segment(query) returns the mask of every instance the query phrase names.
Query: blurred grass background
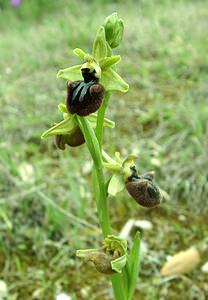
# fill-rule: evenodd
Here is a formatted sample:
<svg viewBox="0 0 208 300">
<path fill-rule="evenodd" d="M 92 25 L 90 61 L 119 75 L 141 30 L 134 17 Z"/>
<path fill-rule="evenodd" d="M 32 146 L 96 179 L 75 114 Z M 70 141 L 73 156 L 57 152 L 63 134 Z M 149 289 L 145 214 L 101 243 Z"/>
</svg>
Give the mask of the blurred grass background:
<svg viewBox="0 0 208 300">
<path fill-rule="evenodd" d="M 56 108 L 59 102 L 64 101 L 66 90 L 64 81 L 56 79 L 56 74 L 59 69 L 79 63 L 71 51 L 78 46 L 90 52 L 95 33 L 106 16 L 115 11 L 125 20 L 125 35 L 122 44 L 117 52 L 123 56 L 117 70 L 131 86 L 127 95 L 113 94 L 107 115 L 116 122 L 116 129 L 105 131 L 105 149 L 112 155 L 117 149 L 124 155 L 133 151 L 140 153 L 137 163 L 140 173 L 155 169 L 157 182 L 170 195 L 160 207 L 149 211 L 139 208 L 126 193 L 110 203 L 113 229 L 118 232 L 129 218 L 150 220 L 154 226 L 153 231 L 142 234 L 148 250 L 142 264 L 141 277 L 135 299 L 151 300 L 156 299 L 181 299 L 205 299 L 208 293 L 207 276 L 197 269 L 184 279 L 179 278 L 166 282 L 162 281 L 159 271 L 167 256 L 194 245 L 200 245 L 207 236 L 208 161 L 207 157 L 208 141 L 208 60 L 207 51 L 208 1 L 169 0 L 111 1 L 23 0 L 20 6 L 12 7 L 9 1 L 0 0 L 0 115 L 2 131 L 0 145 L 0 255 L 1 277 L 9 286 L 9 299 L 53 299 L 58 292 L 65 291 L 75 299 L 110 299 L 108 280 L 96 273 L 96 282 L 92 267 L 76 260 L 74 254 L 77 248 L 97 246 L 100 242 L 100 233 L 97 227 L 96 211 L 91 194 L 90 177 L 90 158 L 85 147 L 62 152 L 57 150 L 51 140 L 40 142 L 40 134 L 61 117 Z"/>
</svg>

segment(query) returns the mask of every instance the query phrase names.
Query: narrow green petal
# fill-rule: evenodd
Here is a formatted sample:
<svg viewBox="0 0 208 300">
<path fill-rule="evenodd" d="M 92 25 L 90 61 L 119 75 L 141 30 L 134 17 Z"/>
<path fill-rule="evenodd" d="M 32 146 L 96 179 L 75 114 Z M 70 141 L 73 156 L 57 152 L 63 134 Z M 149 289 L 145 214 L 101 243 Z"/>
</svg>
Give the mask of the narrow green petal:
<svg viewBox="0 0 208 300">
<path fill-rule="evenodd" d="M 120 255 L 121 256 L 126 254 L 127 252 L 127 241 L 121 238 L 114 235 L 108 235 L 104 240 L 104 244 L 103 242 L 104 248 L 105 246 L 108 251 L 117 251 Z"/>
<path fill-rule="evenodd" d="M 101 84 L 103 84 L 107 92 L 108 91 L 113 91 L 125 93 L 128 91 L 129 87 L 129 86 L 114 70 L 110 68 L 109 67 L 106 71 L 102 72 L 101 80 Z"/>
<path fill-rule="evenodd" d="M 81 80 L 82 78 L 80 70 L 82 66 L 83 65 L 75 65 L 75 66 L 60 70 L 59 71 L 57 74 L 57 78 L 61 78 L 72 81 Z"/>
<path fill-rule="evenodd" d="M 92 54 L 95 59 L 99 61 L 100 60 L 107 56 L 107 49 L 105 35 L 105 30 L 103 26 L 101 26 L 98 30 L 96 34 L 96 35 L 93 46 Z"/>
<path fill-rule="evenodd" d="M 61 103 L 58 105 L 58 110 L 59 108 L 60 112 L 64 113 L 68 113 L 68 111 L 66 105 L 67 104 Z"/>
<path fill-rule="evenodd" d="M 79 48 L 75 48 L 73 51 L 74 54 L 84 60 L 84 59 L 86 55 L 86 54 L 83 50 Z"/>
<path fill-rule="evenodd" d="M 118 273 L 121 273 L 122 272 L 122 268 L 126 265 L 126 261 L 127 261 L 126 255 L 124 255 L 112 261 L 111 262 L 112 269 Z"/>
<path fill-rule="evenodd" d="M 70 116 L 66 119 L 60 122 L 46 131 L 42 134 L 41 138 L 45 138 L 56 135 L 62 135 L 69 134 L 69 132 L 75 129 L 77 125 L 75 118 Z"/>
<path fill-rule="evenodd" d="M 103 59 L 99 62 L 99 64 L 102 70 L 103 71 L 118 63 L 119 61 L 120 63 L 121 57 L 120 55 L 114 55 L 116 56 L 107 57 Z"/>
<path fill-rule="evenodd" d="M 112 171 L 113 172 L 119 172 L 121 168 L 119 164 L 113 163 L 111 163 L 103 162 L 103 166 L 108 169 Z"/>
</svg>

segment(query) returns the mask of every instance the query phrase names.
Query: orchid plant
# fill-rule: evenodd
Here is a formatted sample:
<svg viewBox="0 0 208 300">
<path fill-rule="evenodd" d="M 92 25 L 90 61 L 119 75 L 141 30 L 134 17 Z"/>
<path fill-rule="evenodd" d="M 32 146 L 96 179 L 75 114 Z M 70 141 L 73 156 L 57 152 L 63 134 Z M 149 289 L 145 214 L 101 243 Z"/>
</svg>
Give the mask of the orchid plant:
<svg viewBox="0 0 208 300">
<path fill-rule="evenodd" d="M 117 13 L 114 13 L 107 17 L 103 25 L 98 29 L 93 45 L 91 55 L 81 49 L 77 48 L 72 52 L 83 61 L 79 64 L 59 71 L 57 77 L 67 80 L 67 88 L 66 103 L 61 103 L 57 106 L 63 114 L 63 120 L 52 127 L 42 134 L 42 138 L 55 136 L 55 143 L 59 149 L 64 150 L 66 146 L 75 147 L 86 143 L 94 164 L 92 174 L 93 191 L 98 213 L 99 221 L 102 230 L 103 238 L 103 245 L 98 249 L 89 249 L 77 250 L 77 256 L 93 262 L 97 271 L 110 276 L 112 283 L 114 294 L 116 300 L 131 300 L 136 286 L 138 276 L 139 264 L 139 259 L 140 237 L 139 232 L 135 235 L 132 248 L 128 251 L 127 242 L 119 237 L 112 234 L 109 212 L 108 196 L 115 197 L 120 192 L 126 188 L 130 195 L 141 205 L 147 207 L 153 207 L 160 203 L 161 197 L 160 190 L 153 180 L 153 172 L 142 175 L 138 175 L 135 163 L 136 155 L 130 154 L 127 158 L 122 160 L 119 152 L 115 152 L 115 157 L 111 158 L 103 149 L 103 127 L 113 128 L 115 126 L 114 122 L 105 117 L 106 109 L 112 92 L 117 92 L 126 93 L 129 88 L 128 84 L 124 81 L 116 71 L 116 64 L 121 61 L 121 55 L 113 55 L 113 50 L 118 47 L 122 40 L 124 28 L 123 20 L 117 17 Z M 105 167 L 111 173 L 110 176 L 106 181 L 103 171 Z"/>
</svg>

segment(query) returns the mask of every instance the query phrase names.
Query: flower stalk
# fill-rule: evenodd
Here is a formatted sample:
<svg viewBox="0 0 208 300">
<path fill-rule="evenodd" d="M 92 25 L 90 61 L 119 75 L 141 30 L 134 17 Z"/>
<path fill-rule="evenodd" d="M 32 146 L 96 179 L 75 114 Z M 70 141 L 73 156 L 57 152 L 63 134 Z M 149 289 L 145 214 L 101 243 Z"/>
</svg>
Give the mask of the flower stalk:
<svg viewBox="0 0 208 300">
<path fill-rule="evenodd" d="M 105 178 L 104 180 L 102 161 L 100 146 L 94 131 L 87 120 L 84 118 L 77 116 L 77 120 L 85 138 L 86 143 L 94 163 L 94 171 L 96 175 L 96 177 L 94 181 L 94 191 L 97 185 L 99 186 L 98 195 L 97 193 L 95 194 L 100 224 L 102 229 L 103 235 L 105 237 L 111 233 L 111 230 L 109 218 L 109 213 L 107 201 L 107 193 L 105 185 Z M 103 127 L 100 128 L 100 129 L 102 133 Z"/>
</svg>

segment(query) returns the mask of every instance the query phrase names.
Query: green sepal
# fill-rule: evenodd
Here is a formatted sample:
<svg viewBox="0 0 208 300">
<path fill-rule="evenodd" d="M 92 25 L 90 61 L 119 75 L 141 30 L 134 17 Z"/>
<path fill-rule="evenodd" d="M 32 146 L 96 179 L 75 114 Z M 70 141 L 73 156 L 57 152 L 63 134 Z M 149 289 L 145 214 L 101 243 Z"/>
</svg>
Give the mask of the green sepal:
<svg viewBox="0 0 208 300">
<path fill-rule="evenodd" d="M 85 258 L 86 257 L 90 254 L 92 254 L 98 250 L 96 249 L 80 249 L 76 251 L 76 256 L 81 258 Z"/>
<path fill-rule="evenodd" d="M 95 129 L 97 122 L 97 114 L 93 113 L 91 114 L 86 118 L 91 122 L 91 124 Z M 105 127 L 114 128 L 115 126 L 115 122 L 107 118 L 104 118 L 103 126 Z"/>
<path fill-rule="evenodd" d="M 69 117 L 63 120 L 57 124 L 46 131 L 42 134 L 41 138 L 47 138 L 51 136 L 60 135 L 64 135 L 68 134 L 77 127 L 77 123 L 74 117 L 69 116 Z"/>
<path fill-rule="evenodd" d="M 73 51 L 74 54 L 84 60 L 84 59 L 86 55 L 86 54 L 83 50 L 79 48 L 75 48 Z"/>
<path fill-rule="evenodd" d="M 120 173 L 116 173 L 112 175 L 110 182 L 108 186 L 108 191 L 109 195 L 114 196 L 116 196 L 116 194 L 124 190 L 125 186 L 124 180 L 122 175 Z"/>
<path fill-rule="evenodd" d="M 105 30 L 103 26 L 101 26 L 98 30 L 96 34 L 95 41 L 94 39 L 92 54 L 95 59 L 99 61 L 100 60 L 107 56 L 107 49 L 105 35 Z"/>
<path fill-rule="evenodd" d="M 82 80 L 82 78 L 80 70 L 82 66 L 83 65 L 75 65 L 75 66 L 64 69 L 59 70 L 59 72 L 57 74 L 57 78 L 61 78 L 72 81 Z"/>
<path fill-rule="evenodd" d="M 113 91 L 125 93 L 128 91 L 129 87 L 129 86 L 115 71 L 111 68 L 109 68 L 102 72 L 101 83 L 105 88 L 106 91 Z"/>
<path fill-rule="evenodd" d="M 138 231 L 135 236 L 134 239 L 132 248 L 129 255 L 127 257 L 127 261 L 126 265 L 125 270 L 124 270 L 127 276 L 126 276 L 128 283 L 128 293 L 127 300 L 131 300 L 135 289 L 138 278 L 139 269 L 140 259 L 140 240 L 141 240 L 140 236 L 140 232 Z"/>
<path fill-rule="evenodd" d="M 100 60 L 99 64 L 102 70 L 103 71 L 118 63 L 119 61 L 120 63 L 121 57 L 120 55 L 114 55 L 116 56 L 106 57 L 101 60 Z"/>
</svg>

